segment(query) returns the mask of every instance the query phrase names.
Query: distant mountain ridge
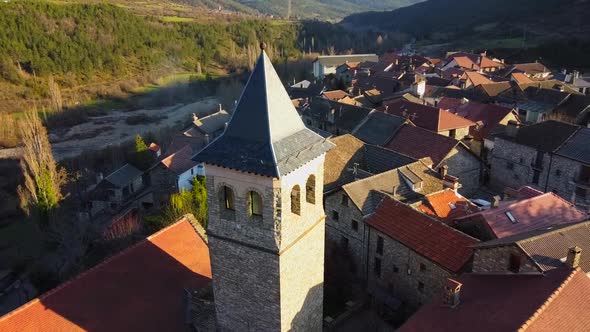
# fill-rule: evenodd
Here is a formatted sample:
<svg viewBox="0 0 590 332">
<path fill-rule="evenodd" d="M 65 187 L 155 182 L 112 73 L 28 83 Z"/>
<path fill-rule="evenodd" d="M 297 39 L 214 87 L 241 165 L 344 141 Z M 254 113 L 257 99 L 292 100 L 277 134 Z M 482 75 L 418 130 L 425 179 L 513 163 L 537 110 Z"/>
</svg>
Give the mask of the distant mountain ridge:
<svg viewBox="0 0 590 332">
<path fill-rule="evenodd" d="M 429 0 L 391 11 L 383 12 L 369 12 L 350 15 L 341 22 L 348 27 L 377 29 L 385 31 L 398 31 L 412 34 L 416 36 L 422 36 L 437 33 L 462 33 L 482 27 L 490 27 L 500 29 L 508 29 L 521 28 L 535 34 L 559 34 L 573 36 L 583 36 L 590 29 L 590 1 L 586 0 L 489 0 L 485 1 L 463 0 Z"/>
</svg>

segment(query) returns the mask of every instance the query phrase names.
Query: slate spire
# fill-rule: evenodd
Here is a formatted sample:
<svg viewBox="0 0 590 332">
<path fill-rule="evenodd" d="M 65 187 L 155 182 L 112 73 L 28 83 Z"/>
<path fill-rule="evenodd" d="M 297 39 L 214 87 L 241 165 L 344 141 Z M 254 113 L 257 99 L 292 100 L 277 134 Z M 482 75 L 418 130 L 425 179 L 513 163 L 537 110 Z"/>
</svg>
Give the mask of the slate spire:
<svg viewBox="0 0 590 332">
<path fill-rule="evenodd" d="M 224 134 L 215 140 L 195 156 L 192 160 L 266 176 L 279 177 L 292 171 L 305 163 L 330 149 L 333 145 L 321 137 L 305 127 L 264 49 L 265 45 L 261 42 L 261 53 L 240 98 L 235 110 Z"/>
</svg>

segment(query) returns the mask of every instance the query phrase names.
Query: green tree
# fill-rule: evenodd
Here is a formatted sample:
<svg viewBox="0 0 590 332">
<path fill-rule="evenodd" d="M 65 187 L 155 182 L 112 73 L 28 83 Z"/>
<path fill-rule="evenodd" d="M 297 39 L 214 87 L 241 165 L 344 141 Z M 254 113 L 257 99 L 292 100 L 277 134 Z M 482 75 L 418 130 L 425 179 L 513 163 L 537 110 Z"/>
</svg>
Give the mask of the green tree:
<svg viewBox="0 0 590 332">
<path fill-rule="evenodd" d="M 38 211 L 41 221 L 47 222 L 51 214 L 58 206 L 63 197 L 61 190 L 67 181 L 67 174 L 65 169 L 59 167 L 54 159 L 48 139 L 47 132 L 35 110 L 27 110 L 19 124 L 19 130 L 23 145 L 23 154 L 21 160 L 21 168 L 26 182 L 18 187 L 18 191 L 21 207 L 29 216 Z"/>
<path fill-rule="evenodd" d="M 135 152 L 140 153 L 144 152 L 148 150 L 148 148 L 145 142 L 142 137 L 138 134 L 137 134 L 135 138 Z"/>
</svg>

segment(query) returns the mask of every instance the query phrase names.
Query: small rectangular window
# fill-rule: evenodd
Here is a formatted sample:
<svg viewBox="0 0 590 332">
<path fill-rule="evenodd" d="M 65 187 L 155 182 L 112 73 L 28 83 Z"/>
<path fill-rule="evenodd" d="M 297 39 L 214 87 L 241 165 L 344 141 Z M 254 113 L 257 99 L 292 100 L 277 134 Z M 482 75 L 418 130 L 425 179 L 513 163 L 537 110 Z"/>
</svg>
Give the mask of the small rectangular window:
<svg viewBox="0 0 590 332">
<path fill-rule="evenodd" d="M 358 225 L 359 227 L 358 221 L 354 220 L 352 220 L 351 225 L 352 230 L 357 231 L 358 231 Z"/>
<path fill-rule="evenodd" d="M 421 263 L 420 264 L 419 268 L 420 272 L 422 272 L 426 271 L 426 267 L 425 264 Z"/>
<path fill-rule="evenodd" d="M 344 194 L 343 194 L 341 198 L 341 204 L 344 206 L 348 206 L 348 196 Z"/>
<path fill-rule="evenodd" d="M 382 237 L 378 236 L 377 243 L 376 252 L 381 255 L 383 254 L 384 240 Z"/>
<path fill-rule="evenodd" d="M 395 265 L 393 265 L 393 271 L 394 273 L 398 273 L 399 272 L 399 268 Z"/>
<path fill-rule="evenodd" d="M 507 161 L 506 164 L 506 168 L 510 170 L 513 170 L 514 168 L 514 163 L 509 161 Z"/>
<path fill-rule="evenodd" d="M 334 221 L 338 221 L 339 219 L 339 213 L 336 211 L 332 211 L 332 218 Z"/>
<path fill-rule="evenodd" d="M 419 292 L 423 293 L 424 291 L 424 283 L 420 282 L 418 282 L 418 284 L 417 288 Z"/>
<path fill-rule="evenodd" d="M 374 273 L 376 277 L 380 277 L 381 275 L 381 259 L 377 257 L 375 257 L 374 266 Z"/>
</svg>

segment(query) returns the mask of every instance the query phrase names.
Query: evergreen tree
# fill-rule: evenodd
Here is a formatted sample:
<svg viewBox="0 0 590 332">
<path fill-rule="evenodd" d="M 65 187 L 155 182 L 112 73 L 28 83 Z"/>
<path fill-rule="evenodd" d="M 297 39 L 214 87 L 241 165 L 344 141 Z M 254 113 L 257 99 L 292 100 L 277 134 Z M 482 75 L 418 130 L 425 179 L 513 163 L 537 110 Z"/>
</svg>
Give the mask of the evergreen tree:
<svg viewBox="0 0 590 332">
<path fill-rule="evenodd" d="M 148 150 L 148 148 L 145 142 L 142 137 L 138 134 L 137 134 L 135 138 L 135 152 L 140 153 L 144 152 Z"/>
</svg>

